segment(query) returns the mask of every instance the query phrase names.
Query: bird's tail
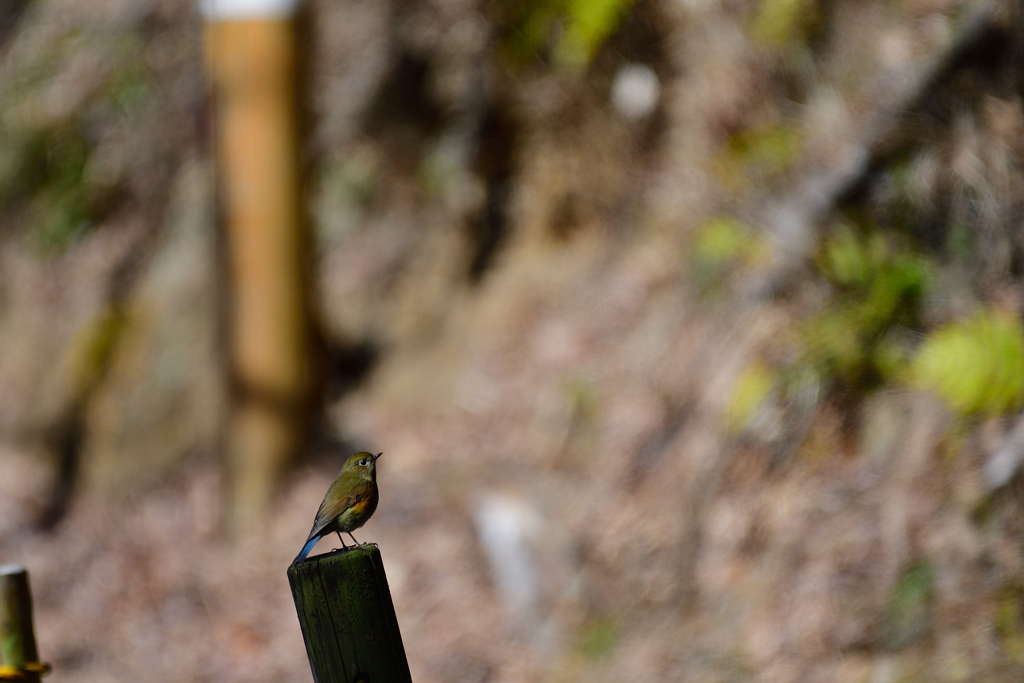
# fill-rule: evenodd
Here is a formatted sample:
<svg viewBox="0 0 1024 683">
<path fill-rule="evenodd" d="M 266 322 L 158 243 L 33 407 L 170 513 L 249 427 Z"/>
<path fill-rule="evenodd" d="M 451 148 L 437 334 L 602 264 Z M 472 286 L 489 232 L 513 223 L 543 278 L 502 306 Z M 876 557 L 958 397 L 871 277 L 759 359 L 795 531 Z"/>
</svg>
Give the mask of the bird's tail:
<svg viewBox="0 0 1024 683">
<path fill-rule="evenodd" d="M 298 563 L 304 560 L 312 549 L 315 544 L 319 540 L 319 536 L 314 536 L 308 540 L 294 560 L 293 560 L 292 564 Z"/>
</svg>

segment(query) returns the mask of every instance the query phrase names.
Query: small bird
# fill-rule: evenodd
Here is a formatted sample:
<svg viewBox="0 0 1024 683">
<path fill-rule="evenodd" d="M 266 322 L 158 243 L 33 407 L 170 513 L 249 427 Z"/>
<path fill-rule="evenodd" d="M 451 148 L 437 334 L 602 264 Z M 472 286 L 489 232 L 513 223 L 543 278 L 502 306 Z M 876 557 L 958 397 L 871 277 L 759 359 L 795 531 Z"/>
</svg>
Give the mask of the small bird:
<svg viewBox="0 0 1024 683">
<path fill-rule="evenodd" d="M 378 504 L 375 462 L 383 453 L 358 452 L 348 458 L 335 480 L 329 488 L 317 512 L 314 523 L 304 546 L 292 564 L 303 561 L 319 539 L 333 532 L 337 533 L 343 547 L 347 547 L 340 532 L 348 533 L 354 542 L 358 544 L 351 532 L 361 527 L 373 514 Z"/>
</svg>

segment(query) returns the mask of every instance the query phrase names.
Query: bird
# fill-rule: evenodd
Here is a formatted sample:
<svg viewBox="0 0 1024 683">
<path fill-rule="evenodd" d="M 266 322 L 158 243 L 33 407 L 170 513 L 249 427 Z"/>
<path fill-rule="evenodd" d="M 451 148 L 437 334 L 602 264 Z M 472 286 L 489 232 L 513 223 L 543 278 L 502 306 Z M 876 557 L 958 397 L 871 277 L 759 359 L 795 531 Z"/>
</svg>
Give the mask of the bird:
<svg viewBox="0 0 1024 683">
<path fill-rule="evenodd" d="M 376 480 L 376 461 L 383 453 L 372 454 L 364 451 L 350 456 L 327 491 L 316 515 L 313 526 L 302 549 L 291 564 L 296 564 L 304 560 L 319 539 L 333 532 L 337 533 L 343 547 L 347 547 L 340 533 L 345 531 L 357 545 L 359 543 L 351 533 L 362 526 L 372 515 L 377 507 L 379 495 Z"/>
</svg>

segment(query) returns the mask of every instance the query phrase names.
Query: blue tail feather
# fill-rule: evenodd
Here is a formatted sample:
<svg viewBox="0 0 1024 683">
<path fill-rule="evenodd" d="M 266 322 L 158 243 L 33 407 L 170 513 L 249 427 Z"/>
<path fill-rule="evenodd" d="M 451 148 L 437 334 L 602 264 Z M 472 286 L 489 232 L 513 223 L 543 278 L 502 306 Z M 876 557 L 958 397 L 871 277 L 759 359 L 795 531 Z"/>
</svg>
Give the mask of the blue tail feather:
<svg viewBox="0 0 1024 683">
<path fill-rule="evenodd" d="M 304 560 L 312 549 L 321 536 L 314 536 L 308 540 L 294 560 L 292 564 L 298 563 Z"/>
</svg>

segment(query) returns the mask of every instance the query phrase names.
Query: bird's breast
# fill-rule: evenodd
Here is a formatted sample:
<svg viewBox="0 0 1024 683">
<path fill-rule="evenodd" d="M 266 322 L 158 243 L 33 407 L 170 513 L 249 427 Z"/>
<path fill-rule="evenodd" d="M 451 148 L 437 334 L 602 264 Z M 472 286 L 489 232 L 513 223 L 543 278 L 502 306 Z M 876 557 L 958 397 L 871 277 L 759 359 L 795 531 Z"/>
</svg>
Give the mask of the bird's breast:
<svg viewBox="0 0 1024 683">
<path fill-rule="evenodd" d="M 338 521 L 340 529 L 347 532 L 352 531 L 360 527 L 373 513 L 377 505 L 378 497 L 375 489 L 371 494 L 356 502 L 343 512 L 339 517 Z"/>
</svg>

